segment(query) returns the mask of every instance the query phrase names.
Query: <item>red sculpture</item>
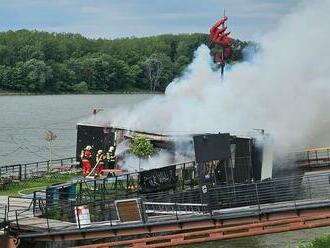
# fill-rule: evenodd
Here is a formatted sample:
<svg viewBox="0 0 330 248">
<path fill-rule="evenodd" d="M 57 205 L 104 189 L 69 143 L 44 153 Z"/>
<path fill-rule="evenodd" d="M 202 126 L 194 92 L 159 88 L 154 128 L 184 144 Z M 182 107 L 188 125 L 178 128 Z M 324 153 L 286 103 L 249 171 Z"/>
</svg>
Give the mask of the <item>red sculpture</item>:
<svg viewBox="0 0 330 248">
<path fill-rule="evenodd" d="M 225 63 L 225 61 L 229 59 L 231 56 L 233 51 L 231 46 L 232 44 L 232 40 L 229 36 L 230 32 L 226 32 L 227 28 L 225 25 L 225 23 L 228 19 L 229 18 L 225 16 L 219 20 L 210 30 L 210 37 L 212 42 L 216 45 L 221 47 L 222 48 L 222 52 L 220 53 L 216 53 L 215 56 L 215 61 L 222 66 L 222 74 Z"/>
</svg>

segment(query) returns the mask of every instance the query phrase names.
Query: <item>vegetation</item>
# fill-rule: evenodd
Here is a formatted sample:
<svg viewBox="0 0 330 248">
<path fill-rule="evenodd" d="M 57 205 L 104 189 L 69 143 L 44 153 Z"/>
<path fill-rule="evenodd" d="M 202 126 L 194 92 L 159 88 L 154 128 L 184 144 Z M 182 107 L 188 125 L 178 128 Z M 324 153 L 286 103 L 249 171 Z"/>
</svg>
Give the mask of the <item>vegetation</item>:
<svg viewBox="0 0 330 248">
<path fill-rule="evenodd" d="M 40 178 L 31 179 L 17 182 L 12 182 L 8 183 L 4 189 L 0 189 L 0 195 L 17 196 L 19 195 L 19 192 L 26 194 L 31 193 L 34 191 L 38 190 L 43 189 L 50 185 L 60 183 L 64 183 L 69 181 L 73 178 L 79 176 L 81 176 L 81 173 L 75 174 L 65 174 L 53 173 L 49 173 Z"/>
<path fill-rule="evenodd" d="M 153 154 L 153 146 L 151 142 L 149 140 L 142 136 L 136 135 L 138 136 L 134 136 L 132 141 L 130 145 L 130 151 L 136 156 L 140 158 L 147 158 Z"/>
<path fill-rule="evenodd" d="M 327 236 L 320 237 L 315 239 L 308 244 L 306 245 L 300 245 L 299 248 L 329 248 L 330 246 L 330 235 L 325 235 Z"/>
<path fill-rule="evenodd" d="M 200 44 L 204 43 L 210 47 L 213 53 L 218 49 L 210 44 L 208 34 L 194 33 L 196 34 L 163 35 L 141 38 L 127 38 L 111 40 L 101 39 L 88 39 L 78 34 L 51 33 L 25 30 L 0 32 L 0 92 L 41 93 L 79 93 L 100 91 L 105 92 L 132 91 L 163 91 L 173 78 L 180 75 L 185 68 L 193 60 L 193 52 Z M 232 62 L 243 59 L 242 50 L 250 43 L 235 40 Z"/>
</svg>

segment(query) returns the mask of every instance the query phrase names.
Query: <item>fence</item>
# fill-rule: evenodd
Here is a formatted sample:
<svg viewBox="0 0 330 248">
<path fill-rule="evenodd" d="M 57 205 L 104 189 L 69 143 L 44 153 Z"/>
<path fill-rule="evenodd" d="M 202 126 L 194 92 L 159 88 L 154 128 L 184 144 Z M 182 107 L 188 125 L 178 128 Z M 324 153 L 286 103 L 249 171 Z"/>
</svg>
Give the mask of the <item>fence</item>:
<svg viewBox="0 0 330 248">
<path fill-rule="evenodd" d="M 305 176 L 280 178 L 263 182 L 237 185 L 209 187 L 205 190 L 194 188 L 184 191 L 162 192 L 150 194 L 141 194 L 122 192 L 115 195 L 113 191 L 103 197 L 94 199 L 84 193 L 79 198 L 79 181 L 77 185 L 77 198 L 72 198 L 69 192 L 64 191 L 60 194 L 47 192 L 44 196 L 35 192 L 35 198 L 30 199 L 30 205 L 24 209 L 12 207 L 14 198 L 9 198 L 7 210 L 7 220 L 12 221 L 12 228 L 20 231 L 23 225 L 25 231 L 32 230 L 42 232 L 62 231 L 89 228 L 124 225 L 118 218 L 115 204 L 116 200 L 138 197 L 142 203 L 142 211 L 145 216 L 142 221 L 149 223 L 159 223 L 170 220 L 185 220 L 204 217 L 209 218 L 220 218 L 220 219 L 259 215 L 259 214 L 321 207 L 330 206 L 330 173 L 321 173 Z M 89 211 L 90 224 L 83 223 L 75 215 L 75 208 L 79 206 L 85 206 Z M 95 179 L 85 183 L 94 185 Z"/>
<path fill-rule="evenodd" d="M 29 179 L 37 178 L 42 176 L 49 171 L 63 171 L 71 169 L 75 164 L 76 157 L 68 157 L 70 158 L 55 159 L 50 162 L 50 160 L 41 161 L 30 163 L 8 165 L 0 167 L 0 178 L 3 178 L 13 180 L 20 180 L 18 181 Z"/>
<path fill-rule="evenodd" d="M 330 165 L 330 147 L 325 147 L 323 148 L 306 149 L 303 153 L 297 153 L 297 164 L 301 167 L 307 168 L 311 170 L 312 169 L 316 167 L 326 167 Z"/>
</svg>

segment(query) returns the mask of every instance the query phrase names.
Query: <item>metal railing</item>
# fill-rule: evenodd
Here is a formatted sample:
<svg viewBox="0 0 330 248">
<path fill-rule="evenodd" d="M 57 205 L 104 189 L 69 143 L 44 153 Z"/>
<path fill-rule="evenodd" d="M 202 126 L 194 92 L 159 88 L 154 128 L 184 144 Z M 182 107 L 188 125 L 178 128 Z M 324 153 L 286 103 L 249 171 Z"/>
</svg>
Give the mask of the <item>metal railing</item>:
<svg viewBox="0 0 330 248">
<path fill-rule="evenodd" d="M 63 171 L 70 170 L 76 163 L 76 157 L 69 157 L 67 158 L 59 159 L 55 159 L 50 162 L 50 160 L 41 161 L 29 163 L 16 164 L 12 165 L 7 165 L 0 167 L 0 178 L 4 178 L 6 179 L 22 181 L 23 180 L 36 178 L 41 177 L 48 172 L 57 171 Z"/>
<path fill-rule="evenodd" d="M 323 148 L 305 149 L 305 151 L 303 152 L 296 153 L 297 161 L 296 161 L 299 167 L 300 166 L 309 168 L 318 167 L 325 167 L 330 165 L 330 147 L 325 147 Z"/>
<path fill-rule="evenodd" d="M 27 231 L 32 230 L 42 232 L 47 232 L 73 230 L 83 228 L 93 228 L 98 227 L 128 225 L 119 221 L 116 210 L 115 200 L 137 197 L 141 199 L 143 206 L 143 214 L 147 223 L 160 223 L 166 220 L 186 220 L 196 218 L 235 218 L 245 216 L 250 216 L 268 213 L 330 206 L 330 173 L 319 173 L 310 175 L 281 178 L 257 183 L 228 185 L 210 186 L 204 192 L 198 188 L 189 189 L 184 191 L 171 191 L 148 194 L 128 194 L 124 192 L 120 194 L 114 194 L 114 191 L 105 192 L 102 197 L 98 197 L 94 199 L 86 194 L 82 194 L 79 199 L 79 183 L 76 184 L 77 198 L 73 198 L 69 192 L 56 193 L 44 192 L 44 196 L 36 193 L 31 205 L 25 209 L 13 208 L 15 198 L 9 198 L 8 207 L 8 214 L 14 228 Z M 75 207 L 85 205 L 89 210 L 89 217 L 91 223 L 87 224 L 75 215 Z M 31 221 L 31 214 L 39 219 L 35 222 Z M 93 185 L 94 181 L 88 182 Z"/>
</svg>

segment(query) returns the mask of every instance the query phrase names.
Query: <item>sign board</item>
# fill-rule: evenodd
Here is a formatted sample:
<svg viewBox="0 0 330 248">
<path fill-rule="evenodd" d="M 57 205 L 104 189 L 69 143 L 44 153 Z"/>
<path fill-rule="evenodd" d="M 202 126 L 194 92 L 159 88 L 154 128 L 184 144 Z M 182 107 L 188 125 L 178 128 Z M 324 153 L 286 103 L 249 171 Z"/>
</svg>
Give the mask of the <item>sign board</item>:
<svg viewBox="0 0 330 248">
<path fill-rule="evenodd" d="M 175 165 L 173 166 L 169 166 L 157 169 L 154 169 L 140 172 L 139 179 L 140 192 L 143 193 L 148 193 L 166 190 L 173 189 L 176 187 L 176 169 Z"/>
<path fill-rule="evenodd" d="M 88 207 L 89 206 L 83 205 L 81 206 L 74 207 L 76 223 L 78 228 L 79 228 L 80 225 L 80 228 L 89 227 L 91 223 L 90 219 L 90 215 Z"/>
<path fill-rule="evenodd" d="M 117 214 L 118 217 L 121 222 L 142 221 L 142 215 L 140 205 L 140 199 L 136 198 L 132 199 L 128 199 L 120 200 L 116 200 L 115 203 Z"/>
</svg>

